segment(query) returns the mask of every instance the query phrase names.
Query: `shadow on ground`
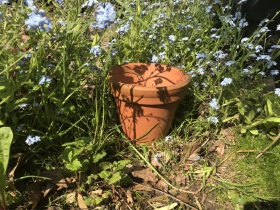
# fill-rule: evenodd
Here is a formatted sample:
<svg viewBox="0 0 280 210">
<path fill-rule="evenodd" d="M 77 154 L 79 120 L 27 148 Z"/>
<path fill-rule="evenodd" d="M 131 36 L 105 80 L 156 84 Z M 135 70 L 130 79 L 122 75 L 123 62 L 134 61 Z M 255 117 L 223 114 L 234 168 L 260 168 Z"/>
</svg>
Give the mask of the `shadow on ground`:
<svg viewBox="0 0 280 210">
<path fill-rule="evenodd" d="M 260 201 L 256 202 L 249 202 L 244 205 L 244 210 L 280 210 L 280 201 Z"/>
</svg>

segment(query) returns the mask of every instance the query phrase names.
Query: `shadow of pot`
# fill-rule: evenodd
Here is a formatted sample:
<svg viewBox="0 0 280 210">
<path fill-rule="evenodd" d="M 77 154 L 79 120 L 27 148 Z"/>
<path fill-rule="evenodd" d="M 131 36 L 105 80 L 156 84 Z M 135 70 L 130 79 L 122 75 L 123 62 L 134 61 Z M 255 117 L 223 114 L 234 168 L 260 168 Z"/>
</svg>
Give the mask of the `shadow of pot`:
<svg viewBox="0 0 280 210">
<path fill-rule="evenodd" d="M 123 131 L 130 140 L 136 141 L 137 144 L 144 143 L 150 145 L 152 141 L 165 137 L 168 133 L 172 122 L 180 99 L 184 97 L 191 79 L 189 75 L 184 73 L 181 69 L 174 67 L 152 63 L 129 63 L 111 68 L 109 75 L 109 84 L 111 92 L 115 100 L 119 116 Z"/>
</svg>

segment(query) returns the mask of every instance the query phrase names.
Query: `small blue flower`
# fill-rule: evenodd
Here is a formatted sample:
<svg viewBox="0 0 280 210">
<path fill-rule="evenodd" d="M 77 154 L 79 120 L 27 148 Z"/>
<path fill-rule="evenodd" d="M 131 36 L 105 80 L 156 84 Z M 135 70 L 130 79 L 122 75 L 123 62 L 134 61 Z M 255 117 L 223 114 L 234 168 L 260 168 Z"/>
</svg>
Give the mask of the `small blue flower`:
<svg viewBox="0 0 280 210">
<path fill-rule="evenodd" d="M 165 142 L 172 142 L 173 141 L 173 137 L 171 136 L 166 136 L 165 138 Z"/>
<path fill-rule="evenodd" d="M 159 160 L 158 159 L 162 157 L 163 157 L 162 153 L 158 153 L 154 155 L 154 159 L 157 163 Z"/>
<path fill-rule="evenodd" d="M 263 27 L 260 29 L 260 33 L 262 33 L 270 31 L 267 27 Z"/>
<path fill-rule="evenodd" d="M 59 20 L 58 22 L 57 20 L 57 24 L 63 26 L 67 25 L 65 24 L 67 23 L 63 20 Z"/>
<path fill-rule="evenodd" d="M 24 103 L 23 103 L 18 106 L 18 107 L 22 109 L 24 109 L 30 104 Z"/>
<path fill-rule="evenodd" d="M 230 78 L 224 78 L 222 82 L 221 83 L 220 82 L 221 86 L 226 86 L 232 83 L 232 79 Z"/>
<path fill-rule="evenodd" d="M 111 3 L 107 2 L 103 3 L 100 3 L 96 11 L 96 16 L 97 24 L 95 24 L 93 25 L 101 29 L 106 28 L 107 28 L 112 24 L 113 24 L 116 17 L 116 13 L 114 9 L 114 7 Z"/>
<path fill-rule="evenodd" d="M 204 75 L 204 69 L 201 67 L 199 67 L 198 70 L 197 70 L 199 75 Z"/>
<path fill-rule="evenodd" d="M 50 83 L 52 79 L 50 76 L 47 76 L 45 75 L 41 77 L 39 81 L 40 86 L 41 85 L 45 83 Z"/>
<path fill-rule="evenodd" d="M 54 0 L 57 2 L 55 3 L 62 4 L 64 3 L 64 0 Z"/>
<path fill-rule="evenodd" d="M 90 50 L 90 54 L 91 53 L 95 56 L 93 57 L 97 57 L 101 55 L 102 50 L 100 46 L 98 45 L 93 46 Z"/>
<path fill-rule="evenodd" d="M 256 61 L 263 60 L 271 61 L 271 56 L 267 55 L 261 55 L 255 59 L 258 60 Z"/>
<path fill-rule="evenodd" d="M 278 25 L 277 26 L 276 31 L 280 31 L 280 24 Z"/>
<path fill-rule="evenodd" d="M 170 43 L 171 42 L 175 42 L 176 38 L 174 35 L 170 35 L 169 38 Z"/>
<path fill-rule="evenodd" d="M 28 137 L 27 135 L 27 138 L 25 142 L 25 143 L 29 145 L 29 146 L 37 142 L 41 141 L 41 138 L 38 136 L 34 136 L 33 138 L 30 134 Z"/>
<path fill-rule="evenodd" d="M 209 104 L 211 108 L 216 109 L 214 110 L 219 110 L 219 106 L 218 103 L 217 98 L 213 98 L 210 102 Z"/>
<path fill-rule="evenodd" d="M 130 23 L 128 21 L 127 23 L 123 25 L 118 29 L 117 28 L 116 32 L 122 35 L 128 32 L 130 27 Z"/>
<path fill-rule="evenodd" d="M 183 36 L 182 41 L 188 41 L 189 39 L 189 37 L 184 37 Z"/>
<path fill-rule="evenodd" d="M 271 70 L 270 73 L 270 75 L 274 76 L 279 74 L 279 70 Z"/>
<path fill-rule="evenodd" d="M 214 116 L 210 117 L 207 118 L 208 122 L 211 122 L 213 124 L 217 124 L 219 121 L 218 117 Z"/>
<path fill-rule="evenodd" d="M 206 54 L 204 53 L 196 53 L 196 58 L 199 59 L 205 59 L 206 58 Z"/>
<path fill-rule="evenodd" d="M 32 11 L 33 13 L 36 9 L 36 5 L 35 7 L 34 2 L 33 0 L 24 0 L 24 1 L 27 5 Z"/>
<path fill-rule="evenodd" d="M 151 61 L 153 63 L 158 63 L 159 59 L 158 56 L 154 55 L 153 54 Z"/>
<path fill-rule="evenodd" d="M 280 88 L 276 88 L 275 90 L 275 94 L 279 97 L 280 97 Z"/>
<path fill-rule="evenodd" d="M 100 3 L 96 0 L 87 0 L 82 6 L 82 8 L 86 7 L 90 7 L 95 6 L 93 5 Z"/>
<path fill-rule="evenodd" d="M 0 0 L 0 5 L 3 4 L 8 4 L 10 2 L 7 0 Z"/>
<path fill-rule="evenodd" d="M 27 16 L 29 16 L 28 19 L 25 20 L 25 24 L 26 24 L 28 29 L 36 30 L 38 29 L 45 32 L 49 32 L 51 30 L 52 26 L 51 22 L 49 18 L 45 17 L 45 13 L 44 10 L 39 10 L 38 13 L 32 13 Z"/>
<path fill-rule="evenodd" d="M 225 66 L 231 66 L 235 64 L 235 61 L 227 61 L 225 64 Z"/>
</svg>

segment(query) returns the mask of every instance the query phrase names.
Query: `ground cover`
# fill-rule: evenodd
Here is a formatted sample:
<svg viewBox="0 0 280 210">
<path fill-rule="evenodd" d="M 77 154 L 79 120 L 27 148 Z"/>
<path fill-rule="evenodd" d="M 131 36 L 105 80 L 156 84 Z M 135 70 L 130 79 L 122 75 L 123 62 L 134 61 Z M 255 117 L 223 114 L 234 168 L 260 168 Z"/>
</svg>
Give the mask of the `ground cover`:
<svg viewBox="0 0 280 210">
<path fill-rule="evenodd" d="M 0 23 L 2 40 L 0 44 L 0 177 L 1 209 L 141 209 L 279 209 L 280 182 L 278 178 L 280 173 L 279 162 L 280 89 L 276 87 L 279 82 L 273 80 L 273 76 L 278 75 L 275 59 L 279 57 L 279 41 L 275 45 L 271 40 L 269 25 L 273 20 L 264 19 L 250 36 L 243 35 L 249 24 L 240 12 L 232 13 L 231 5 L 223 5 L 221 1 L 195 0 L 156 1 L 91 1 L 58 0 L 54 1 L 0 1 Z M 126 139 L 120 128 L 114 102 L 109 93 L 107 80 L 109 68 L 128 62 L 151 62 L 171 65 L 179 67 L 192 76 L 192 83 L 185 98 L 181 101 L 168 136 L 156 142 L 152 146 L 138 145 Z"/>
</svg>

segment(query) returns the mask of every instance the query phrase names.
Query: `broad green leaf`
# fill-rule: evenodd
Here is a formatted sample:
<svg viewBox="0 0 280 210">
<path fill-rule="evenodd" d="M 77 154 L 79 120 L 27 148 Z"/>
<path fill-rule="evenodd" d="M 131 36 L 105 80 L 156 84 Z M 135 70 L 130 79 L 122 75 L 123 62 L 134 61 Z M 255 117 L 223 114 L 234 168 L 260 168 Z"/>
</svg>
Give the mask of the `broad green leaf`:
<svg viewBox="0 0 280 210">
<path fill-rule="evenodd" d="M 72 163 L 70 163 L 66 164 L 66 168 L 72 171 L 78 171 L 82 168 L 82 164 L 81 163 L 78 159 L 74 159 Z"/>
<path fill-rule="evenodd" d="M 271 101 L 268 99 L 267 98 L 267 103 L 264 109 L 267 116 L 271 116 L 273 114 L 272 105 Z"/>
<path fill-rule="evenodd" d="M 254 135 L 258 135 L 259 133 L 257 129 L 249 129 L 249 132 Z"/>
<path fill-rule="evenodd" d="M 235 115 L 224 119 L 223 122 L 225 122 L 229 121 L 233 119 L 239 119 L 239 114 L 235 114 Z"/>
<path fill-rule="evenodd" d="M 10 147 L 12 142 L 13 136 L 13 135 L 12 131 L 10 127 L 1 127 L 0 130 L 0 191 L 3 196 L 6 186 L 6 171 L 8 166 L 10 151 Z"/>
<path fill-rule="evenodd" d="M 98 162 L 103 158 L 105 157 L 107 153 L 105 151 L 101 151 L 103 152 L 96 154 L 93 158 L 93 163 L 97 163 Z"/>
<path fill-rule="evenodd" d="M 246 110 L 245 108 L 241 102 L 240 101 L 237 105 L 239 113 L 242 115 L 244 115 Z"/>
<path fill-rule="evenodd" d="M 122 177 L 120 173 L 121 172 L 115 172 L 117 173 L 113 174 L 113 176 L 109 179 L 108 184 L 110 184 L 110 185 L 115 183 L 119 181 L 119 179 L 120 181 Z"/>
<path fill-rule="evenodd" d="M 267 119 L 264 121 L 269 122 L 280 123 L 280 117 L 271 117 Z"/>
<path fill-rule="evenodd" d="M 100 177 L 100 178 L 105 179 L 107 179 L 113 174 L 109 171 L 104 170 L 102 171 L 98 174 Z"/>
<path fill-rule="evenodd" d="M 1 127 L 0 130 L 0 163 L 1 165 L 0 174 L 4 174 L 5 176 L 9 160 L 10 150 L 11 142 L 12 144 L 13 135 L 12 131 L 10 127 Z"/>
<path fill-rule="evenodd" d="M 104 170 L 107 170 L 112 168 L 113 167 L 112 163 L 108 162 L 103 162 L 98 165 Z"/>
<path fill-rule="evenodd" d="M 253 110 L 251 110 L 248 115 L 249 120 L 252 121 L 254 119 L 255 115 L 255 111 Z"/>
</svg>

